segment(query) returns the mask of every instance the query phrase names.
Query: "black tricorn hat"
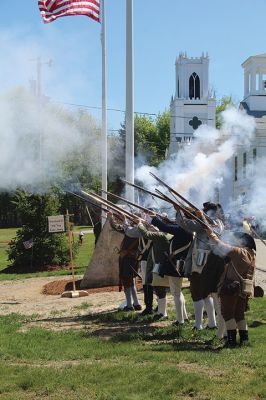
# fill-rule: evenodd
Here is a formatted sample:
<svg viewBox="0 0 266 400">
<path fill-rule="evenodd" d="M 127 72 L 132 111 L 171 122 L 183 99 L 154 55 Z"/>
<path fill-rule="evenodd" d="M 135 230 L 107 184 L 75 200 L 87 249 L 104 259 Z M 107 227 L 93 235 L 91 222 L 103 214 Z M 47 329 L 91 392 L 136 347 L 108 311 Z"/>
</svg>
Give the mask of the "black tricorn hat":
<svg viewBox="0 0 266 400">
<path fill-rule="evenodd" d="M 247 233 L 241 232 L 233 232 L 234 236 L 240 241 L 243 247 L 246 247 L 255 251 L 256 251 L 256 245 L 254 240 L 252 236 Z"/>
<path fill-rule="evenodd" d="M 216 211 L 218 207 L 217 204 L 210 202 L 207 202 L 203 203 L 203 211 L 206 212 L 210 210 L 212 210 Z"/>
<path fill-rule="evenodd" d="M 254 289 L 254 297 L 263 297 L 264 295 L 264 291 L 262 287 L 260 286 L 255 286 Z"/>
</svg>

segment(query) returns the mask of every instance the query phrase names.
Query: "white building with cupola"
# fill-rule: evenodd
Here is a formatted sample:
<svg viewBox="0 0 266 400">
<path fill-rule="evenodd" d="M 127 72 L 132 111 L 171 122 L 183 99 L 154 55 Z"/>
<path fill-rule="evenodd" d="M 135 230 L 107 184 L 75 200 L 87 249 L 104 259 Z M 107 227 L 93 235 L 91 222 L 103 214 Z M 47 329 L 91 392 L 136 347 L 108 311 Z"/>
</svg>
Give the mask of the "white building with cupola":
<svg viewBox="0 0 266 400">
<path fill-rule="evenodd" d="M 170 107 L 170 142 L 168 156 L 178 152 L 182 146 L 188 144 L 193 140 L 195 131 L 201 124 L 205 124 L 215 127 L 215 123 L 216 101 L 214 96 L 210 93 L 209 86 L 209 56 L 203 53 L 201 57 L 193 57 L 189 58 L 186 53 L 180 53 L 175 63 L 176 81 L 175 95 L 172 97 Z"/>
<path fill-rule="evenodd" d="M 242 67 L 244 71 L 244 99 L 240 103 L 239 108 L 246 111 L 247 114 L 255 118 L 256 128 L 254 136 L 250 142 L 249 146 L 244 146 L 241 142 L 241 138 L 236 152 L 230 162 L 231 175 L 220 194 L 220 201 L 224 203 L 230 198 L 233 200 L 241 199 L 243 204 L 247 202 L 253 189 L 252 184 L 254 180 L 256 172 L 256 163 L 262 158 L 266 159 L 266 54 L 251 56 L 243 62 Z"/>
</svg>

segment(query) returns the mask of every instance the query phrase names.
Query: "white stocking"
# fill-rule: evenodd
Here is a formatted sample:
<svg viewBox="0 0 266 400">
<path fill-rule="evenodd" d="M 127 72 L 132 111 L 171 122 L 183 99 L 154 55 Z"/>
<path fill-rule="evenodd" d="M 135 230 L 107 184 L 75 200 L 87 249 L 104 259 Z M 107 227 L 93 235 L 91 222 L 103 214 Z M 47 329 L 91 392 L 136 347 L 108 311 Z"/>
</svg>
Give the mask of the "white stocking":
<svg viewBox="0 0 266 400">
<path fill-rule="evenodd" d="M 204 303 L 207 314 L 208 320 L 208 326 L 209 328 L 213 328 L 216 327 L 216 322 L 215 311 L 214 307 L 213 298 L 209 296 L 204 299 Z"/>
<path fill-rule="evenodd" d="M 214 306 L 217 316 L 217 328 L 218 328 L 217 332 L 217 336 L 220 340 L 221 339 L 225 336 L 226 332 L 226 328 L 224 319 L 222 316 L 221 311 L 221 307 L 220 298 L 219 298 L 217 293 L 212 293 L 213 300 Z"/>
<path fill-rule="evenodd" d="M 174 295 L 174 299 L 175 307 L 176 311 L 177 321 L 182 324 L 184 323 L 184 311 L 183 313 L 184 307 L 184 298 L 183 294 L 182 297 L 180 292 L 180 295 Z"/>
<path fill-rule="evenodd" d="M 140 305 L 137 295 L 137 291 L 136 289 L 135 282 L 132 287 L 131 285 L 131 294 L 133 299 L 133 303 L 136 307 L 136 305 Z"/>
<path fill-rule="evenodd" d="M 202 300 L 197 301 L 193 302 L 195 318 L 195 328 L 200 329 L 202 329 L 203 317 L 204 301 Z"/>
<path fill-rule="evenodd" d="M 131 308 L 133 307 L 132 300 L 131 291 L 131 287 L 126 287 L 128 288 L 124 288 L 125 298 L 126 296 L 127 307 Z"/>
<path fill-rule="evenodd" d="M 166 297 L 159 299 L 158 297 L 158 315 L 163 315 L 165 317 L 167 316 L 166 307 Z"/>
</svg>

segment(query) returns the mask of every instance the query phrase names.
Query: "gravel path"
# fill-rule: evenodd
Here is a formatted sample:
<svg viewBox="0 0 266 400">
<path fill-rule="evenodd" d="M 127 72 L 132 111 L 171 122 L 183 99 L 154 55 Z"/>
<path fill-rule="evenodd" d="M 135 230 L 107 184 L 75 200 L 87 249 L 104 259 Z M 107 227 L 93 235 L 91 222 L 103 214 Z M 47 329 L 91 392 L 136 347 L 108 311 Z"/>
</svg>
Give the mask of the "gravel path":
<svg viewBox="0 0 266 400">
<path fill-rule="evenodd" d="M 91 294 L 87 297 L 73 298 L 63 298 L 58 295 L 50 296 L 42 294 L 42 289 L 46 283 L 53 281 L 65 279 L 69 279 L 69 276 L 36 278 L 8 281 L 0 281 L 0 315 L 10 314 L 11 312 L 27 315 L 36 314 L 43 317 L 47 317 L 52 314 L 69 315 L 77 315 L 88 314 L 88 308 L 86 308 L 86 303 L 90 305 L 94 312 L 100 312 L 106 310 L 112 310 L 118 306 L 124 299 L 124 294 L 121 292 L 99 293 Z M 82 276 L 76 278 L 82 278 Z"/>
<path fill-rule="evenodd" d="M 69 276 L 33 278 L 0 282 L 0 315 L 5 315 L 13 312 L 28 315 L 36 314 L 45 317 L 58 314 L 65 316 L 86 315 L 88 311 L 97 313 L 98 312 L 115 310 L 124 300 L 124 296 L 123 292 L 107 292 L 93 293 L 86 297 L 74 298 L 62 298 L 58 295 L 51 296 L 42 294 L 43 286 L 49 282 L 58 280 L 69 279 Z M 255 279 L 256 285 L 260 285 L 266 293 L 266 247 L 260 241 L 256 241 L 257 247 L 257 267 Z M 81 279 L 83 276 L 77 276 L 76 279 Z M 140 294 L 141 301 L 143 301 L 143 295 Z"/>
</svg>

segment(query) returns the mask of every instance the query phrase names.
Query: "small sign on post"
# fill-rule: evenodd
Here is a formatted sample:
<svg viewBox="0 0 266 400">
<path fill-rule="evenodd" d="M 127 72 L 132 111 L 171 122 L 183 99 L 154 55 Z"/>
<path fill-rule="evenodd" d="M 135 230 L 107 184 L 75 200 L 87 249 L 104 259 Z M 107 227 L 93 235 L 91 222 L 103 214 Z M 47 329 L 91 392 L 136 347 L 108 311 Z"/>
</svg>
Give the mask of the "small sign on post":
<svg viewBox="0 0 266 400">
<path fill-rule="evenodd" d="M 72 244 L 73 246 L 71 232 L 70 220 L 70 216 L 73 216 L 73 214 L 69 214 L 68 209 L 65 216 L 49 217 L 47 218 L 52 218 L 51 223 L 51 231 L 49 227 L 49 232 L 64 232 L 67 231 L 68 237 L 69 246 L 70 264 L 72 272 L 73 284 L 73 290 L 71 291 L 66 291 L 61 294 L 61 297 L 75 298 L 79 297 L 88 296 L 88 292 L 84 290 L 76 290 L 75 276 L 74 271 L 73 257 Z M 54 230 L 57 229 L 62 229 L 60 228 L 64 228 L 64 230 Z"/>
<path fill-rule="evenodd" d="M 56 216 L 48 216 L 48 232 L 51 233 L 57 233 L 64 232 L 66 231 L 65 220 L 65 216 L 63 215 L 60 215 Z"/>
</svg>

